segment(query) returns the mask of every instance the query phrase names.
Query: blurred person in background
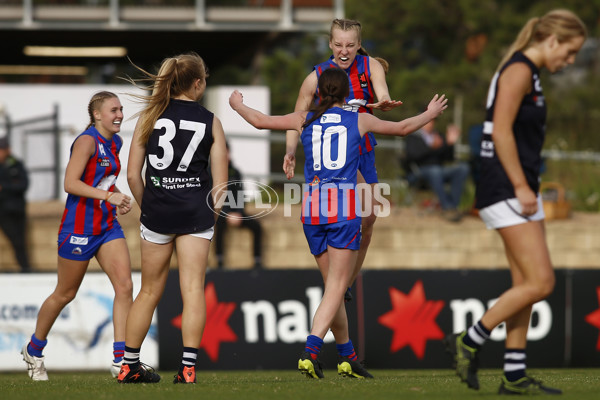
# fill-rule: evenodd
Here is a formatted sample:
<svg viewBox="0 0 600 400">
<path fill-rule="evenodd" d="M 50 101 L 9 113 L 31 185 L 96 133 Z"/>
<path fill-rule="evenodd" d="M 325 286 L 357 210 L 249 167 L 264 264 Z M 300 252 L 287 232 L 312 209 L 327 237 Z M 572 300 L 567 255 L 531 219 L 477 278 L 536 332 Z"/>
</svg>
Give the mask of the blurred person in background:
<svg viewBox="0 0 600 400">
<path fill-rule="evenodd" d="M 459 222 L 462 218 L 462 212 L 458 209 L 469 173 L 469 167 L 467 163 L 455 160 L 455 150 L 454 145 L 458 142 L 461 133 L 459 128 L 455 125 L 449 125 L 444 136 L 435 127 L 435 120 L 432 120 L 412 135 L 406 137 L 406 153 L 405 162 L 407 166 L 408 173 L 419 175 L 435 193 L 441 207 L 443 217 L 452 222 Z"/>
<path fill-rule="evenodd" d="M 216 253 L 218 268 L 223 268 L 225 260 L 225 240 L 227 228 L 245 228 L 249 229 L 253 237 L 253 268 L 262 268 L 262 228 L 259 222 L 245 212 L 244 204 L 238 204 L 237 201 L 243 201 L 244 197 L 239 195 L 239 192 L 244 190 L 242 178 L 240 171 L 232 163 L 229 145 L 227 142 L 228 172 L 228 187 L 231 199 L 235 204 L 229 202 L 225 202 L 221 210 L 221 217 L 217 219 L 216 226 Z"/>
<path fill-rule="evenodd" d="M 27 249 L 26 238 L 26 229 L 27 223 L 25 194 L 29 184 L 28 173 L 23 163 L 12 154 L 9 141 L 7 137 L 0 137 L 0 228 L 4 233 L 13 247 L 15 257 L 20 267 L 20 271 L 26 273 L 31 271 Z"/>
</svg>

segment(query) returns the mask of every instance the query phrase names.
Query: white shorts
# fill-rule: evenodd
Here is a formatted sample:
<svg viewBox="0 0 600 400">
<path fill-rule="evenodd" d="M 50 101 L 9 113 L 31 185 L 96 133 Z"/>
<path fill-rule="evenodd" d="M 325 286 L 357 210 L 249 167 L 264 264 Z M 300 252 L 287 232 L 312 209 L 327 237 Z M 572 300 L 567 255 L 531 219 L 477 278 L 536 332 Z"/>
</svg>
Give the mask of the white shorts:
<svg viewBox="0 0 600 400">
<path fill-rule="evenodd" d="M 152 231 L 147 228 L 142 224 L 140 224 L 140 234 L 141 238 L 155 244 L 166 244 L 172 242 L 176 236 L 180 236 L 183 234 L 165 234 L 159 233 Z M 212 241 L 214 233 L 214 226 L 204 231 L 187 234 L 188 235 L 205 239 Z"/>
<path fill-rule="evenodd" d="M 479 215 L 486 225 L 487 229 L 497 229 L 521 224 L 533 221 L 539 221 L 544 219 L 545 217 L 541 195 L 537 195 L 538 210 L 535 214 L 528 216 L 521 215 L 521 206 L 517 198 L 513 198 L 501 201 L 484 208 L 479 211 Z"/>
</svg>

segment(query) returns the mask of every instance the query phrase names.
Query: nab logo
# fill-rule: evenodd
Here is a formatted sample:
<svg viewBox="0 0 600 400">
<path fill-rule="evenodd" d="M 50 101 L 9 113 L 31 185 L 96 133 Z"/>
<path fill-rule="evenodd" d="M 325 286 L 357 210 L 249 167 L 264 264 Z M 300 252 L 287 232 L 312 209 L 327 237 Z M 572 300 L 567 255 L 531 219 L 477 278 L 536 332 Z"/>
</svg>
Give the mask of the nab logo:
<svg viewBox="0 0 600 400">
<path fill-rule="evenodd" d="M 393 287 L 389 287 L 389 292 L 392 309 L 378 318 L 380 324 L 392 330 L 393 334 L 390 349 L 391 354 L 409 346 L 419 360 L 424 358 L 427 340 L 439 340 L 444 338 L 444 334 L 435 321 L 437 316 L 444 306 L 444 301 L 438 300 L 426 300 L 422 281 L 417 281 L 408 295 L 407 295 Z"/>
</svg>

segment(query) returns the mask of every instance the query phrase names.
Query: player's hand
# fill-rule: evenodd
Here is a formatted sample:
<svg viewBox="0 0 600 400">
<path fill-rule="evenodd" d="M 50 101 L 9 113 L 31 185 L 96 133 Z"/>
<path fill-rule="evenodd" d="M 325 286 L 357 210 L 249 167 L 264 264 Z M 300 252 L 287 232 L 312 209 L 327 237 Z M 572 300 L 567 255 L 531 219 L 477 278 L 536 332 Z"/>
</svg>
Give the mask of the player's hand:
<svg viewBox="0 0 600 400">
<path fill-rule="evenodd" d="M 433 118 L 435 118 L 442 114 L 444 110 L 448 107 L 448 103 L 447 105 L 448 100 L 443 93 L 440 97 L 437 93 L 432 99 L 428 105 L 427 110 L 428 111 L 433 112 L 434 116 Z"/>
<path fill-rule="evenodd" d="M 290 153 L 286 153 L 284 157 L 283 168 L 284 173 L 285 173 L 288 180 L 293 178 L 294 176 L 294 171 L 296 162 L 295 155 Z"/>
<path fill-rule="evenodd" d="M 118 192 L 112 192 L 108 197 L 107 201 L 111 204 L 118 207 L 131 207 L 130 202 L 131 204 L 131 199 L 128 195 Z"/>
<path fill-rule="evenodd" d="M 121 206 L 117 207 L 117 211 L 118 215 L 124 215 L 131 211 L 132 207 L 130 203 L 129 205 L 125 206 Z"/>
<path fill-rule="evenodd" d="M 243 103 L 243 95 L 238 90 L 234 90 L 230 96 L 229 101 L 231 108 L 235 110 L 239 105 Z"/>
<path fill-rule="evenodd" d="M 378 109 L 382 111 L 388 111 L 400 106 L 404 103 L 403 102 L 398 100 L 384 100 L 374 103 L 367 104 L 366 107 L 373 109 Z"/>
<path fill-rule="evenodd" d="M 515 194 L 521 206 L 521 213 L 525 216 L 529 216 L 535 214 L 538 210 L 538 206 L 537 197 L 535 193 L 531 189 L 528 185 L 524 185 L 515 189 Z"/>
</svg>

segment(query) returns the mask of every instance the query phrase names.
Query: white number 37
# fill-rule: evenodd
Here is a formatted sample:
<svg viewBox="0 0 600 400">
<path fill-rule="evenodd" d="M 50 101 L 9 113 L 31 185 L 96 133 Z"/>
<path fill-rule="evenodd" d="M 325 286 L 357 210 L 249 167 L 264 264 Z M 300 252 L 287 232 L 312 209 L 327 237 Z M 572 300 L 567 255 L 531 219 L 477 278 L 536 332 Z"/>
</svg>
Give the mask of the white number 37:
<svg viewBox="0 0 600 400">
<path fill-rule="evenodd" d="M 159 157 L 155 154 L 150 154 L 148 158 L 150 163 L 155 169 L 162 170 L 166 169 L 172 164 L 174 156 L 174 150 L 171 142 L 175 137 L 177 130 L 173 121 L 165 118 L 160 118 L 155 125 L 155 129 L 164 129 L 164 134 L 159 137 L 158 146 L 163 149 L 163 156 Z M 179 126 L 179 130 L 193 132 L 192 138 L 179 162 L 177 171 L 186 171 L 199 144 L 205 136 L 206 124 L 193 121 L 181 120 Z"/>
</svg>

